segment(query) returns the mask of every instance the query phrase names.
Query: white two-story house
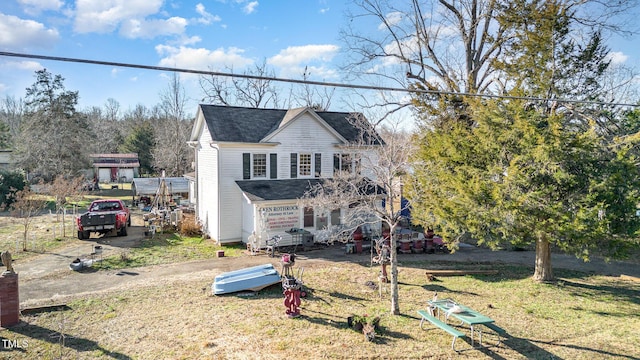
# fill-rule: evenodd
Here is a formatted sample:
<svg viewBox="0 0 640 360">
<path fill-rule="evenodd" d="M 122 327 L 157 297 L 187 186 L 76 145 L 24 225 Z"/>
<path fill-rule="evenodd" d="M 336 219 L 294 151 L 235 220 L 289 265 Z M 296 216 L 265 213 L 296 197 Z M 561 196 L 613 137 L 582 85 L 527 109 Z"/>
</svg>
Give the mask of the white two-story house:
<svg viewBox="0 0 640 360">
<path fill-rule="evenodd" d="M 342 112 L 315 111 L 310 108 L 300 108 L 287 110 L 234 107 L 210 105 L 199 105 L 189 144 L 195 149 L 195 192 L 197 217 L 207 235 L 221 243 L 246 242 L 251 234 L 255 233 L 262 243 L 271 236 L 282 235 L 284 243 L 288 240 L 286 231 L 293 228 L 304 229 L 312 233 L 330 226 L 340 224 L 342 208 L 332 211 L 330 215 L 314 213 L 313 209 L 302 207 L 299 200 L 311 185 L 330 177 L 337 171 L 359 171 L 358 162 L 361 158 L 351 145 L 358 140 L 360 132 L 350 121 L 354 114 Z"/>
</svg>

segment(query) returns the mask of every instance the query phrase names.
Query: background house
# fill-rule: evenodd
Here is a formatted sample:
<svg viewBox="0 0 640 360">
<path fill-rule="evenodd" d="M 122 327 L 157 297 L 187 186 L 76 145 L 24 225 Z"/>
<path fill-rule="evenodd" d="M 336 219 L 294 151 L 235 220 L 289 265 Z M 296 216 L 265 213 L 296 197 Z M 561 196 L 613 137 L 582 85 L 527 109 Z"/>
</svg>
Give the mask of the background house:
<svg viewBox="0 0 640 360">
<path fill-rule="evenodd" d="M 89 154 L 93 164 L 94 174 L 100 183 L 119 182 L 131 182 L 134 177 L 138 177 L 140 165 L 137 153 L 123 153 L 121 154 Z"/>
<path fill-rule="evenodd" d="M 286 231 L 294 228 L 307 230 L 312 233 L 332 225 L 340 224 L 343 209 L 337 209 L 328 214 L 321 214 L 300 206 L 299 199 L 310 186 L 324 178 L 332 177 L 335 171 L 358 171 L 360 156 L 350 145 L 359 138 L 360 131 L 350 123 L 353 113 L 315 111 L 307 107 L 288 110 L 232 107 L 209 105 L 199 105 L 189 144 L 195 149 L 195 191 L 196 213 L 204 232 L 221 243 L 247 241 L 251 234 L 255 233 L 261 242 L 275 235 L 282 235 L 284 243 L 293 241 L 293 236 Z"/>
</svg>

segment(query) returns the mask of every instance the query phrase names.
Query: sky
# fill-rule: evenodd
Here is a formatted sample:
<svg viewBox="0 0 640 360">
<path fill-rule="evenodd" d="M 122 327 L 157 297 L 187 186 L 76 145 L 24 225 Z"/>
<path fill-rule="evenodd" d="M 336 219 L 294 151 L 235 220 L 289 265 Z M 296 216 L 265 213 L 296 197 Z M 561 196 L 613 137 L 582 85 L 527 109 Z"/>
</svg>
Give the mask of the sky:
<svg viewBox="0 0 640 360">
<path fill-rule="evenodd" d="M 103 0 L 0 0 L 0 51 L 135 64 L 226 72 L 229 68 L 238 73 L 265 61 L 278 77 L 300 79 L 305 67 L 314 81 L 341 82 L 344 77 L 340 69 L 344 55 L 338 33 L 347 20 L 344 14 L 350 0 Z M 52 74 L 63 76 L 66 90 L 79 91 L 79 108 L 102 107 L 110 97 L 119 102 L 123 112 L 140 104 L 151 107 L 160 102 L 159 94 L 168 88 L 170 73 L 159 71 L 0 56 L 0 97 L 25 98 L 25 89 L 35 82 L 34 71 L 45 68 Z M 609 44 L 613 61 L 635 67 L 640 62 L 640 49 L 637 45 L 637 37 L 615 39 Z M 190 100 L 193 114 L 202 97 L 196 76 L 183 76 L 182 83 Z M 339 101 L 332 101 L 332 110 L 343 111 Z M 367 31 L 376 31 L 376 24 L 369 24 Z"/>
<path fill-rule="evenodd" d="M 344 0 L 274 0 L 270 1 L 214 0 L 1 0 L 0 5 L 0 51 L 146 65 L 227 72 L 229 68 L 239 73 L 265 61 L 278 77 L 300 78 L 306 66 L 313 81 L 340 81 L 337 63 L 340 55 L 339 29 L 344 20 Z M 167 89 L 171 73 L 140 69 L 39 60 L 0 56 L 0 97 L 11 96 L 24 99 L 26 88 L 35 82 L 34 71 L 45 68 L 52 74 L 61 74 L 67 90 L 79 91 L 79 107 L 103 106 L 109 98 L 115 99 L 125 111 L 139 103 L 149 107 L 159 103 L 159 93 Z M 181 80 L 195 107 L 201 96 L 195 75 Z"/>
</svg>

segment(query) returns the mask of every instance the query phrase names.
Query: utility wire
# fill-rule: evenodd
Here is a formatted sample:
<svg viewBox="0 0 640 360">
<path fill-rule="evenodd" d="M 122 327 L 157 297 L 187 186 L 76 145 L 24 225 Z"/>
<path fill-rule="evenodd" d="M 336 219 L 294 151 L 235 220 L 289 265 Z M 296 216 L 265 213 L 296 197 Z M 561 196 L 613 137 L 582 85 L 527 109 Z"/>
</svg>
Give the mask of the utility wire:
<svg viewBox="0 0 640 360">
<path fill-rule="evenodd" d="M 141 69 L 195 74 L 269 81 L 302 84 L 315 85 L 329 87 L 397 92 L 403 92 L 433 95 L 446 95 L 519 100 L 539 101 L 540 102 L 552 101 L 560 103 L 570 103 L 609 106 L 616 106 L 639 107 L 639 104 L 597 101 L 577 100 L 557 98 L 553 99 L 534 97 L 485 94 L 419 89 L 413 89 L 363 85 L 303 80 L 274 77 L 220 72 L 201 70 L 166 67 L 115 62 L 64 57 L 8 52 L 0 51 L 0 56 L 14 57 L 55 61 L 79 63 L 110 66 Z"/>
</svg>

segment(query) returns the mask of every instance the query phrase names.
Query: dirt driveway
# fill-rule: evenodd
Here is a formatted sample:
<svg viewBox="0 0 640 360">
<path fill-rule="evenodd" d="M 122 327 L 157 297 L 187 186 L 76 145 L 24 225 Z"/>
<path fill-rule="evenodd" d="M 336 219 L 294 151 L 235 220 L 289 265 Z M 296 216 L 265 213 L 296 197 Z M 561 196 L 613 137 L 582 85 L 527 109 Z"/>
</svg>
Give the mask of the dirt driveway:
<svg viewBox="0 0 640 360">
<path fill-rule="evenodd" d="M 95 245 L 101 245 L 103 249 L 103 256 L 110 256 L 127 250 L 144 239 L 144 226 L 132 226 L 127 237 L 110 237 L 74 242 L 73 245 L 15 263 L 14 267 L 20 277 L 19 287 L 21 307 L 28 307 L 35 304 L 54 303 L 68 296 L 87 293 L 123 289 L 147 284 L 179 279 L 203 279 L 204 284 L 212 282 L 215 275 L 223 272 L 260 264 L 271 263 L 279 267 L 278 258 L 272 258 L 265 255 L 215 258 L 206 260 L 119 270 L 77 272 L 69 269 L 69 265 L 75 258 L 89 255 L 93 250 Z M 534 251 L 494 251 L 463 244 L 454 254 L 411 254 L 399 255 L 399 266 L 404 262 L 426 260 L 437 262 L 455 262 L 507 264 L 511 263 L 534 266 Z M 570 269 L 588 273 L 616 276 L 623 274 L 640 278 L 640 268 L 638 262 L 615 262 L 607 263 L 598 258 L 586 263 L 572 256 L 560 254 L 552 254 L 552 262 L 554 269 Z M 297 264 L 303 267 L 308 268 L 333 262 L 358 262 L 368 264 L 370 259 L 368 252 L 361 254 L 345 254 L 344 246 L 336 245 L 319 250 L 308 251 L 299 253 Z"/>
</svg>

